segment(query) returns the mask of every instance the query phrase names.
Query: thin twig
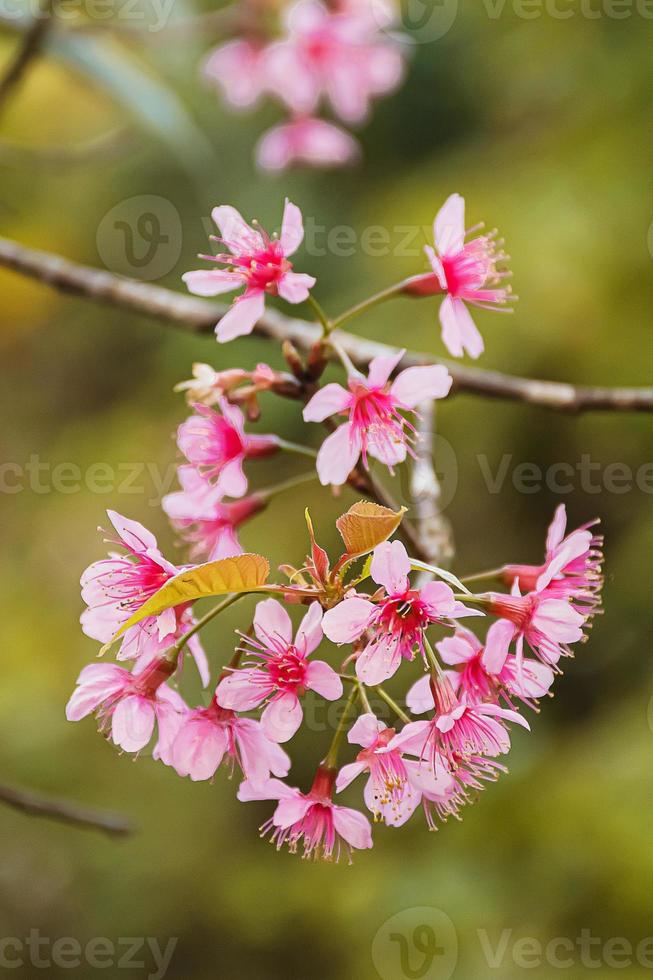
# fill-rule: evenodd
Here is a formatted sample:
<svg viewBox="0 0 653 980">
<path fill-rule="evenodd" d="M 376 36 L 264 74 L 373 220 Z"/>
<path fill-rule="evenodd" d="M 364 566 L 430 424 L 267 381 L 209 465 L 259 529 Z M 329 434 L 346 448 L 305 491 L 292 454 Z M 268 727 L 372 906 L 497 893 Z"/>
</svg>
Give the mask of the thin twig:
<svg viewBox="0 0 653 980">
<path fill-rule="evenodd" d="M 35 58 L 39 53 L 50 27 L 50 12 L 51 4 L 50 0 L 44 0 L 39 11 L 23 34 L 18 47 L 4 75 L 0 80 L 0 112 L 4 106 L 9 96 L 23 78 Z"/>
<path fill-rule="evenodd" d="M 72 262 L 59 256 L 29 248 L 7 239 L 0 238 L 0 264 L 48 284 L 57 289 L 121 308 L 144 314 L 196 333 L 210 333 L 226 311 L 226 307 L 191 296 L 116 275 Z M 543 381 L 469 367 L 424 353 L 407 351 L 396 370 L 415 365 L 444 363 L 453 378 L 452 392 L 509 400 L 573 413 L 594 410 L 633 412 L 653 412 L 653 387 L 623 387 L 579 386 L 551 381 Z M 255 335 L 281 343 L 288 339 L 299 349 L 308 352 L 321 337 L 323 331 L 317 324 L 288 317 L 269 309 L 255 329 Z M 333 336 L 358 368 L 365 369 L 373 357 L 391 355 L 396 348 L 335 330 Z"/>
<path fill-rule="evenodd" d="M 125 836 L 133 833 L 133 828 L 129 821 L 117 814 L 103 813 L 79 806 L 66 800 L 46 798 L 31 791 L 0 785 L 0 802 L 29 815 L 39 816 L 65 823 L 101 831 L 111 836 Z"/>
</svg>

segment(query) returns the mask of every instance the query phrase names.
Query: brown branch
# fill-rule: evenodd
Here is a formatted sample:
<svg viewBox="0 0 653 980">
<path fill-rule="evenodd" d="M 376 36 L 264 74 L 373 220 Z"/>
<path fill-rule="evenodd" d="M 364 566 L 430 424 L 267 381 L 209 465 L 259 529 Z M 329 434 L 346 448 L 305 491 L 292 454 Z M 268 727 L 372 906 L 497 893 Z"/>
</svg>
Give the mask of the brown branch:
<svg viewBox="0 0 653 980">
<path fill-rule="evenodd" d="M 416 456 L 411 471 L 410 492 L 415 523 L 423 552 L 427 555 L 425 560 L 431 564 L 448 567 L 454 556 L 453 530 L 450 522 L 440 511 L 441 488 L 435 468 L 433 456 L 433 439 L 435 427 L 435 402 L 429 401 L 419 406 L 419 414 L 416 428 L 419 438 L 415 448 Z"/>
<path fill-rule="evenodd" d="M 0 801 L 15 809 L 30 815 L 45 817 L 60 822 L 101 831 L 111 836 L 124 836 L 132 833 L 133 829 L 130 823 L 118 814 L 102 813 L 84 808 L 65 800 L 45 798 L 30 791 L 0 785 Z"/>
<path fill-rule="evenodd" d="M 62 291 L 156 318 L 187 330 L 199 333 L 210 333 L 225 311 L 226 307 L 191 296 L 116 275 L 69 261 L 56 255 L 28 248 L 10 240 L 0 238 L 0 265 L 32 277 Z M 445 363 L 453 379 L 452 393 L 464 393 L 519 402 L 572 413 L 593 410 L 633 412 L 653 412 L 653 387 L 591 387 L 519 377 L 466 366 L 437 358 L 430 354 L 407 351 L 397 369 L 420 364 Z M 309 351 L 322 334 L 317 324 L 285 316 L 270 309 L 254 330 L 257 335 L 281 343 L 288 339 L 300 350 Z M 395 348 L 337 330 L 333 335 L 357 367 L 365 368 L 374 356 L 391 354 Z"/>
<path fill-rule="evenodd" d="M 0 112 L 12 91 L 18 85 L 29 68 L 32 62 L 39 53 L 50 27 L 50 0 L 44 0 L 40 10 L 26 29 L 21 39 L 17 50 L 0 82 Z"/>
</svg>

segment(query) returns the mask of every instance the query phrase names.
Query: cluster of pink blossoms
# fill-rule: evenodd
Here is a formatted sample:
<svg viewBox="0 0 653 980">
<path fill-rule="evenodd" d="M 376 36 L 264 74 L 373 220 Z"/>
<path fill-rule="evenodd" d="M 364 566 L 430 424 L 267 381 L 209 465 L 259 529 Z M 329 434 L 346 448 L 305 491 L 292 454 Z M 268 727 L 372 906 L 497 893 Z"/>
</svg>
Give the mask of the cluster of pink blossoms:
<svg viewBox="0 0 653 980">
<path fill-rule="evenodd" d="M 404 45 L 387 32 L 398 16 L 392 0 L 299 0 L 281 5 L 259 0 L 240 0 L 240 16 L 234 18 L 237 36 L 213 50 L 204 61 L 203 74 L 208 83 L 217 87 L 227 103 L 235 110 L 253 108 L 266 96 L 275 99 L 288 114 L 288 119 L 264 134 L 257 147 L 257 163 L 267 170 L 280 171 L 293 164 L 323 167 L 339 166 L 355 161 L 360 153 L 358 141 L 348 131 L 318 115 L 324 102 L 345 125 L 357 125 L 367 120 L 372 100 L 396 90 L 404 75 Z"/>
<path fill-rule="evenodd" d="M 444 365 L 414 365 L 401 369 L 404 350 L 376 356 L 363 374 L 330 336 L 331 322 L 323 318 L 324 335 L 303 358 L 292 345 L 283 345 L 288 371 L 259 364 L 252 370 L 195 364 L 192 378 L 177 387 L 186 393 L 193 412 L 177 429 L 180 489 L 164 497 L 163 508 L 186 550 L 190 564 L 169 562 L 147 528 L 110 510 L 110 557 L 94 562 L 82 575 L 83 631 L 107 649 L 117 642 L 117 663 L 92 663 L 82 670 L 66 711 L 73 722 L 95 713 L 102 733 L 124 752 L 139 753 L 152 743 L 152 756 L 190 780 L 211 780 L 222 765 L 239 778 L 238 800 L 276 803 L 261 829 L 277 846 L 330 859 L 372 846 L 371 822 L 361 810 L 334 802 L 363 775 L 363 803 L 374 821 L 398 828 L 420 808 L 430 830 L 460 811 L 504 771 L 514 726 L 530 728 L 522 709 L 536 710 L 576 643 L 582 642 L 601 604 L 603 542 L 593 522 L 568 532 L 565 506 L 556 509 L 540 564 L 512 564 L 461 579 L 412 554 L 401 539 L 404 512 L 367 499 L 354 504 L 336 523 L 346 549 L 334 563 L 317 542 L 309 514 L 310 551 L 301 567 L 281 565 L 282 581 L 270 581 L 267 560 L 242 548 L 237 529 L 269 505 L 275 495 L 314 477 L 338 494 L 345 483 L 378 495 L 378 469 L 406 466 L 419 448 L 418 406 L 447 397 L 453 381 Z M 228 252 L 214 257 L 228 268 L 187 274 L 191 289 L 206 296 L 243 286 L 244 290 L 218 325 L 219 340 L 249 332 L 262 312 L 266 293 L 300 303 L 316 280 L 294 271 L 288 258 L 303 240 L 300 210 L 287 201 L 279 239 L 247 224 L 233 208 L 217 207 L 215 217 Z M 442 295 L 441 318 L 445 342 L 458 353 L 479 353 L 482 346 L 465 304 L 504 304 L 492 235 L 465 241 L 464 201 L 454 194 L 436 217 L 432 272 L 415 276 L 389 292 L 400 297 Z M 317 699 L 340 705 L 331 743 L 321 746 L 314 778 L 307 792 L 290 785 L 288 746 L 310 717 L 305 708 Z M 328 432 L 319 450 L 249 429 L 261 416 L 264 397 L 291 398 L 299 421 L 324 425 Z M 249 488 L 257 459 L 283 451 L 314 457 L 314 468 L 275 487 Z M 248 594 L 258 596 L 233 644 L 224 637 L 208 658 L 199 635 L 208 622 Z M 192 707 L 180 692 L 187 652 L 194 659 L 207 697 Z M 321 381 L 330 358 L 341 359 L 345 384 Z M 219 604 L 200 617 L 194 606 L 214 595 Z M 383 685 L 405 680 L 404 697 L 398 700 Z M 498 591 L 472 592 L 468 586 L 487 579 Z M 480 636 L 460 622 L 482 619 Z M 305 607 L 295 626 L 289 611 Z M 419 541 L 414 529 L 404 540 Z"/>
</svg>

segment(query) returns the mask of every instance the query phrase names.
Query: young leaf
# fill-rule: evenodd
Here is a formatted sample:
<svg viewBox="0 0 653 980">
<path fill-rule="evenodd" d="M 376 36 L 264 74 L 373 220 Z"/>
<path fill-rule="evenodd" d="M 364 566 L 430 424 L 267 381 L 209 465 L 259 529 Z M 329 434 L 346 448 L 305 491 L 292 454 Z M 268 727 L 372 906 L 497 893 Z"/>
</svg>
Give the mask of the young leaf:
<svg viewBox="0 0 653 980">
<path fill-rule="evenodd" d="M 399 525 L 407 508 L 403 507 L 397 512 L 369 501 L 360 501 L 352 506 L 349 510 L 336 521 L 336 525 L 345 545 L 348 556 L 352 558 L 359 557 L 372 551 L 376 546 L 389 538 Z"/>
<path fill-rule="evenodd" d="M 143 604 L 120 628 L 111 642 L 121 636 L 130 628 L 149 616 L 157 615 L 169 608 L 205 597 L 255 591 L 266 583 L 269 572 L 269 562 L 261 556 L 254 554 L 243 554 L 237 556 L 209 562 L 181 572 L 172 578 Z"/>
<path fill-rule="evenodd" d="M 445 581 L 455 589 L 466 594 L 471 595 L 470 590 L 451 572 L 434 565 L 429 564 L 415 559 L 411 559 L 411 567 L 416 570 L 431 572 L 438 577 Z"/>
</svg>

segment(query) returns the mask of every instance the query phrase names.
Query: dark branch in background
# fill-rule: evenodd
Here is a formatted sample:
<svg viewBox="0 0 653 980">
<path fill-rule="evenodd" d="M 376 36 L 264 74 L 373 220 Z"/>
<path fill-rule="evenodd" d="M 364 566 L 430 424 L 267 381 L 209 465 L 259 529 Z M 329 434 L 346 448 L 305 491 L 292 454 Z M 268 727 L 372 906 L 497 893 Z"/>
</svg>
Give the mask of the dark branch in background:
<svg viewBox="0 0 653 980">
<path fill-rule="evenodd" d="M 17 50 L 4 75 L 0 80 L 0 114 L 8 97 L 19 83 L 40 51 L 50 26 L 51 0 L 43 0 L 40 11 L 34 18 L 23 34 Z"/>
<path fill-rule="evenodd" d="M 413 517 L 422 547 L 429 563 L 445 567 L 449 566 L 454 556 L 453 530 L 450 522 L 440 511 L 441 488 L 435 468 L 433 454 L 433 440 L 435 433 L 435 403 L 430 401 L 419 406 L 419 414 L 416 428 L 420 438 L 415 447 L 416 457 L 411 470 L 410 493 Z"/>
<path fill-rule="evenodd" d="M 59 256 L 29 248 L 7 239 L 0 238 L 0 265 L 39 280 L 59 290 L 156 318 L 196 333 L 209 333 L 225 311 L 226 307 L 167 289 L 139 282 L 69 261 Z M 414 365 L 436 363 L 445 363 L 453 379 L 452 393 L 464 393 L 513 401 L 569 412 L 597 410 L 632 412 L 653 412 L 653 387 L 591 387 L 525 378 L 466 366 L 417 352 L 407 351 L 396 370 Z M 271 309 L 255 329 L 256 335 L 282 343 L 288 339 L 300 350 L 308 352 L 321 337 L 321 330 L 317 324 L 288 317 Z M 358 368 L 365 368 L 374 356 L 391 354 L 395 348 L 336 330 L 333 336 Z"/>
<path fill-rule="evenodd" d="M 120 815 L 100 812 L 84 808 L 65 800 L 45 798 L 30 791 L 0 785 L 0 801 L 15 809 L 30 815 L 44 817 L 64 823 L 100 831 L 110 836 L 126 836 L 133 832 L 133 826 Z"/>
</svg>

